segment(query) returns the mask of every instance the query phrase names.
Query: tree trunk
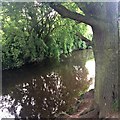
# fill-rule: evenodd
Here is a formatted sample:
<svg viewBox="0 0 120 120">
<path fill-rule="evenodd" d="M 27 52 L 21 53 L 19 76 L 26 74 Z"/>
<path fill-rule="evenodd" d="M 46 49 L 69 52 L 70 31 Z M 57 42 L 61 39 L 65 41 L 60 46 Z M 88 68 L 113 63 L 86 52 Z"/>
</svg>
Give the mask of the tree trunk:
<svg viewBox="0 0 120 120">
<path fill-rule="evenodd" d="M 94 44 L 94 48 L 93 46 L 95 58 L 96 64 L 96 73 L 95 94 L 95 98 L 96 102 L 99 106 L 100 110 L 100 117 L 103 117 L 110 116 L 110 114 L 116 109 L 117 111 L 118 93 L 118 25 L 117 27 L 118 10 L 117 3 L 107 3 L 104 11 L 105 11 L 102 16 L 102 19 L 104 19 L 104 21 L 101 21 L 98 26 L 94 27 L 93 28 L 94 38 L 93 36 Z"/>
<path fill-rule="evenodd" d="M 76 3 L 83 11 L 86 15 L 84 16 L 78 13 L 70 11 L 60 4 L 52 3 L 50 4 L 53 9 L 55 10 L 65 18 L 69 18 L 75 20 L 79 22 L 83 22 L 92 26 L 93 30 L 93 43 L 94 41 L 93 49 L 95 57 L 96 64 L 96 68 L 95 95 L 95 100 L 98 105 L 100 109 L 100 117 L 103 117 L 110 116 L 111 112 L 118 108 L 117 104 L 119 101 L 119 96 L 118 91 L 119 93 L 118 85 L 119 87 L 118 76 L 118 52 L 118 22 L 118 3 L 116 2 L 107 2 L 99 3 L 101 2 L 91 3 L 87 3 L 81 2 L 83 3 Z"/>
</svg>

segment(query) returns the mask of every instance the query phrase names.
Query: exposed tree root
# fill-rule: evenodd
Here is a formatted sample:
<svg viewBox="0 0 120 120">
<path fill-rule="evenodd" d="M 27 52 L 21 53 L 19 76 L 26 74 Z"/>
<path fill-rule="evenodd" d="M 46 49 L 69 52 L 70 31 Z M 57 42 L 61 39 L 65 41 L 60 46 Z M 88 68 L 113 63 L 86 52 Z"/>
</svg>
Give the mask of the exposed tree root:
<svg viewBox="0 0 120 120">
<path fill-rule="evenodd" d="M 68 113 L 62 112 L 59 116 L 59 118 L 67 118 L 68 120 L 72 118 L 72 119 L 75 118 L 99 118 L 99 108 L 95 102 L 94 99 L 94 90 L 90 90 L 90 91 L 86 93 L 82 96 L 81 95 L 80 99 L 78 99 L 74 107 L 75 108 L 73 113 L 71 114 L 73 115 L 66 114 Z"/>
</svg>

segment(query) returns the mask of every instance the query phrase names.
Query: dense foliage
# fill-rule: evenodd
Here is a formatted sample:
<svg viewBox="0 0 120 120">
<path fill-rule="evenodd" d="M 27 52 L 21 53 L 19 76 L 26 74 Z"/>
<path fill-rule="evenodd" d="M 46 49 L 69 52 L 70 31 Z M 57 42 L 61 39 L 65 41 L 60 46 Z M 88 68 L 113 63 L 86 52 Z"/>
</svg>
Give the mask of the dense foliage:
<svg viewBox="0 0 120 120">
<path fill-rule="evenodd" d="M 85 43 L 81 39 L 76 36 L 76 32 L 80 32 L 81 33 L 85 36 L 91 39 L 91 35 L 88 31 L 88 26 L 84 24 L 80 24 L 76 22 L 69 19 L 62 19 L 61 16 L 56 13 L 53 9 L 49 7 L 49 4 L 45 3 L 24 3 L 18 3 L 12 2 L 10 3 L 3 3 L 2 7 L 1 16 L 2 25 L 2 29 L 0 32 L 2 35 L 2 41 L 0 41 L 1 42 L 3 47 L 2 56 L 3 68 L 8 68 L 17 67 L 29 62 L 38 61 L 40 61 L 46 58 L 51 58 L 51 57 L 55 58 L 59 60 L 61 54 L 67 54 L 76 49 L 84 49 L 87 47 Z M 83 13 L 77 7 L 74 3 L 68 4 L 64 3 L 69 9 L 77 11 Z"/>
</svg>

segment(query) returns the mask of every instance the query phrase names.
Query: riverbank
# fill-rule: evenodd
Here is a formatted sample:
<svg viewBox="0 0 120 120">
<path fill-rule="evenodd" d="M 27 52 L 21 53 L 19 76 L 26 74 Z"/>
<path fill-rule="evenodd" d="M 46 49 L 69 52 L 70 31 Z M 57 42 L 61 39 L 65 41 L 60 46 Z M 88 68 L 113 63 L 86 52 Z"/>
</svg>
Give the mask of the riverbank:
<svg viewBox="0 0 120 120">
<path fill-rule="evenodd" d="M 66 118 L 67 120 L 71 119 L 75 118 L 73 119 L 80 118 L 89 118 L 98 119 L 102 118 L 100 116 L 100 110 L 98 106 L 94 100 L 94 89 L 91 89 L 91 90 L 80 96 L 80 98 L 76 100 L 76 102 L 74 106 L 72 106 L 72 112 L 70 112 L 71 110 L 70 111 L 68 110 L 67 112 L 63 112 L 59 114 L 58 118 Z M 109 112 L 108 116 L 107 116 L 104 118 L 101 119 L 108 119 L 115 118 L 119 120 L 120 116 L 119 117 L 120 113 L 119 111 L 114 111 L 110 113 Z"/>
<path fill-rule="evenodd" d="M 58 118 L 69 118 L 67 119 L 72 118 L 99 118 L 99 108 L 95 102 L 94 99 L 94 89 L 93 89 L 89 91 L 82 95 L 81 95 L 79 99 L 77 99 L 75 105 L 70 109 L 72 109 L 72 113 L 70 112 L 71 110 L 69 110 L 65 112 L 60 113 L 58 116 Z"/>
<path fill-rule="evenodd" d="M 81 51 L 79 52 L 88 51 L 92 51 L 92 49 L 93 48 L 89 48 L 85 49 L 76 49 L 71 52 L 68 54 L 62 54 L 64 53 L 60 54 L 59 58 L 49 57 L 43 59 L 39 59 L 27 62 L 24 63 L 19 66 L 14 66 L 10 67 L 8 66 L 6 67 L 2 66 L 2 71 L 8 70 L 19 69 L 25 66 L 28 66 L 34 64 L 42 64 L 42 66 L 45 65 L 55 65 L 61 63 L 59 62 L 63 62 L 64 59 L 65 61 L 68 57 L 68 60 L 70 56 L 71 58 L 72 54 L 76 53 L 74 52 L 78 52 Z M 90 53 L 94 54 L 92 52 Z M 94 56 L 92 55 L 91 55 L 92 57 Z M 10 63 L 13 64 L 15 63 Z"/>
</svg>

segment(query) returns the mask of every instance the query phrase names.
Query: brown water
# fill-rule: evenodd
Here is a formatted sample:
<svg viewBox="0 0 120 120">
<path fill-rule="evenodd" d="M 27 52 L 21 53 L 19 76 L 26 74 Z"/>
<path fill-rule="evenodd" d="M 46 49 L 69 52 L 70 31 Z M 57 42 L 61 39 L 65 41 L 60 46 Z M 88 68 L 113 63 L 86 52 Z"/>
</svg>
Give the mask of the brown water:
<svg viewBox="0 0 120 120">
<path fill-rule="evenodd" d="M 77 51 L 72 53 L 72 55 L 66 58 L 62 58 L 60 64 L 56 64 L 55 61 L 51 61 L 43 62 L 36 64 L 27 65 L 18 69 L 9 70 L 3 71 L 3 94 L 0 98 L 0 118 L 16 118 L 14 117 L 23 118 L 51 118 L 55 117 L 58 113 L 67 111 L 70 107 L 74 105 L 76 101 L 80 94 L 84 93 L 85 91 L 94 87 L 93 81 L 94 77 L 94 70 L 95 72 L 92 50 L 84 50 L 80 51 Z"/>
</svg>

